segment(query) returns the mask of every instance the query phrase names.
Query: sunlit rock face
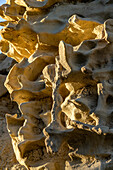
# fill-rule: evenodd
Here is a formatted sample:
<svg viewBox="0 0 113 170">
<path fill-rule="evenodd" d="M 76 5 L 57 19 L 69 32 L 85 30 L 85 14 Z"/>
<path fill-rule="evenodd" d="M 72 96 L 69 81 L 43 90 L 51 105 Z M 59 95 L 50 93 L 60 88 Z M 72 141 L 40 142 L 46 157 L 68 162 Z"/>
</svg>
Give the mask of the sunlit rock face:
<svg viewBox="0 0 113 170">
<path fill-rule="evenodd" d="M 110 0 L 80 0 L 76 1 L 66 0 L 8 0 L 7 3 L 0 7 L 0 14 L 6 21 L 0 23 L 4 27 L 1 31 L 2 38 L 0 45 L 2 53 L 18 61 L 11 69 L 4 83 L 11 96 L 11 100 L 17 102 L 21 114 L 12 115 L 8 114 L 6 118 L 8 131 L 12 140 L 12 145 L 17 161 L 27 169 L 33 170 L 38 169 L 61 170 L 88 169 L 92 170 L 101 169 L 113 169 L 113 84 L 113 2 Z"/>
</svg>

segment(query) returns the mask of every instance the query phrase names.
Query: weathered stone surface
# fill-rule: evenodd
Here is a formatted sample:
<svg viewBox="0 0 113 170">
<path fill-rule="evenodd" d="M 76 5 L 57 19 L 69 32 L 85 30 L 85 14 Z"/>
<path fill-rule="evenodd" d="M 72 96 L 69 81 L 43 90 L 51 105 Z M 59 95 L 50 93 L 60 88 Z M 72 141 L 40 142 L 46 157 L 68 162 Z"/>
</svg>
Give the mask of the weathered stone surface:
<svg viewBox="0 0 113 170">
<path fill-rule="evenodd" d="M 4 95 L 6 92 L 7 94 L 7 89 L 5 88 L 4 83 L 6 79 L 6 75 L 7 75 L 11 68 L 16 62 L 14 59 L 10 58 L 5 55 L 1 53 L 0 56 L 0 97 Z"/>
<path fill-rule="evenodd" d="M 5 75 L 1 75 L 0 73 L 0 97 L 6 93 L 7 91 L 7 90 L 4 86 L 4 84 L 6 77 Z"/>
<path fill-rule="evenodd" d="M 16 103 L 12 102 L 11 102 L 9 94 L 7 94 L 1 97 L 0 98 L 0 168 L 1 170 L 8 169 L 14 170 L 14 168 L 17 169 L 24 170 L 25 168 L 18 163 L 15 157 L 12 146 L 11 141 L 9 137 L 8 130 L 7 132 L 7 127 L 5 117 L 6 113 L 8 113 L 12 115 L 16 113 L 19 114 L 19 111 Z"/>
<path fill-rule="evenodd" d="M 113 133 L 113 92 L 113 14 L 113 2 L 109 0 L 78 0 L 80 1 L 62 0 L 8 0 L 6 4 L 0 7 L 0 15 L 8 21 L 0 23 L 5 26 L 1 31 L 2 38 L 0 45 L 2 52 L 9 57 L 13 58 L 18 62 L 11 69 L 5 81 L 5 86 L 8 90 L 10 94 L 11 100 L 17 102 L 20 114 L 7 114 L 7 128 L 11 138 L 14 152 L 17 160 L 20 164 L 13 163 L 12 168 L 19 169 L 19 164 L 30 170 L 41 169 L 57 170 L 92 169 L 113 169 L 113 151 L 112 147 Z"/>
<path fill-rule="evenodd" d="M 0 56 L 0 168 L 1 170 L 8 169 L 12 169 L 14 167 L 18 169 L 18 167 L 22 170 L 26 169 L 18 163 L 15 157 L 12 146 L 7 129 L 7 126 L 5 117 L 6 113 L 8 113 L 12 115 L 16 113 L 19 115 L 20 113 L 18 109 L 18 108 L 17 104 L 11 101 L 7 90 L 4 85 L 5 80 L 7 75 L 11 68 L 16 62 L 11 58 L 10 58 L 5 55 L 1 53 Z"/>
</svg>

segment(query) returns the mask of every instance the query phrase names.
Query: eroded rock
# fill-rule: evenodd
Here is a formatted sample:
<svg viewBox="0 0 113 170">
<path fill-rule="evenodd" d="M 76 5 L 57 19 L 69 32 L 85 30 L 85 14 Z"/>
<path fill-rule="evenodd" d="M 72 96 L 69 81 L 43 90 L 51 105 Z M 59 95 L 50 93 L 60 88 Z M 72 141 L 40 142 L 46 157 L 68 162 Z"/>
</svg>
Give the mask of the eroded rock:
<svg viewBox="0 0 113 170">
<path fill-rule="evenodd" d="M 1 23 L 4 27 L 1 31 L 2 39 L 0 43 L 2 52 L 9 57 L 13 58 L 18 62 L 11 69 L 5 81 L 5 86 L 8 90 L 11 96 L 11 100 L 17 102 L 19 109 L 21 113 L 12 115 L 7 113 L 7 127 L 11 138 L 14 151 L 17 161 L 27 169 L 48 169 L 52 170 L 75 169 L 104 169 L 109 168 L 113 169 L 113 154 L 112 150 L 113 128 L 112 116 L 113 112 L 113 93 L 112 95 L 113 85 L 113 39 L 113 2 L 109 0 L 77 1 L 65 0 L 67 1 L 57 0 L 53 1 L 49 0 L 30 1 L 28 0 L 13 0 L 0 7 L 0 15 L 8 21 Z"/>
</svg>

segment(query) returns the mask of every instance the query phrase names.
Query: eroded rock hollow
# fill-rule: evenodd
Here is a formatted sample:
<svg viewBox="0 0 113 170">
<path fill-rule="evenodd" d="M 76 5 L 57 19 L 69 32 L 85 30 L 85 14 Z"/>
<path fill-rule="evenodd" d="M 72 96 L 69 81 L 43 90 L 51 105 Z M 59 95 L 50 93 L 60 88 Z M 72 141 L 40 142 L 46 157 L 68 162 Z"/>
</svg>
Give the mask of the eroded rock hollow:
<svg viewBox="0 0 113 170">
<path fill-rule="evenodd" d="M 7 128 L 11 138 L 13 148 L 17 161 L 27 169 L 32 170 L 76 170 L 74 169 L 83 170 L 113 169 L 113 1 L 111 0 L 7 0 L 7 3 L 0 7 L 0 16 L 6 20 L 0 23 L 4 27 L 1 31 L 2 40 L 0 42 L 1 52 L 7 56 L 5 63 L 15 61 L 6 78 L 1 74 L 2 87 L 3 89 L 0 95 L 7 89 L 10 94 L 11 100 L 18 104 L 19 114 L 6 114 Z M 3 70 L 3 59 L 0 70 Z M 3 81 L 5 86 L 3 86 Z"/>
</svg>

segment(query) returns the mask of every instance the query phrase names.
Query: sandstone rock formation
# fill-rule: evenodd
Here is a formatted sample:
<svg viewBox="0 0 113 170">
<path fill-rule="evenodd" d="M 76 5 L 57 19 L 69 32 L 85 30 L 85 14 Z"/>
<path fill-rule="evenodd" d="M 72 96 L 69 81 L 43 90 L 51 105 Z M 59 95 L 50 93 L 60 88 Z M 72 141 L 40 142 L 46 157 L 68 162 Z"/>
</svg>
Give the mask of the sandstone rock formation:
<svg viewBox="0 0 113 170">
<path fill-rule="evenodd" d="M 113 96 L 112 92 L 113 88 L 113 14 L 113 2 L 110 0 L 75 0 L 77 1 L 67 0 L 7 0 L 7 3 L 0 7 L 0 14 L 6 21 L 0 23 L 4 27 L 1 31 L 2 38 L 0 45 L 2 53 L 12 58 L 17 62 L 10 70 L 4 84 L 10 94 L 11 100 L 16 102 L 20 111 L 19 114 L 7 114 L 7 128 L 11 138 L 13 148 L 17 161 L 27 169 L 33 170 L 41 169 L 57 170 L 92 169 L 113 169 L 113 151 L 112 147 L 113 133 Z M 16 169 L 16 164 L 12 167 Z"/>
<path fill-rule="evenodd" d="M 13 169 L 19 169 L 19 168 L 24 170 L 25 168 L 17 162 L 16 158 L 15 157 L 11 142 L 11 141 L 8 134 L 6 122 L 5 116 L 7 112 L 12 115 L 14 115 L 16 112 L 19 116 L 20 112 L 18 108 L 16 103 L 11 101 L 7 90 L 4 85 L 5 80 L 8 73 L 12 66 L 16 63 L 15 60 L 12 59 L 1 53 L 0 56 L 0 170 L 9 169 L 15 170 Z"/>
</svg>

